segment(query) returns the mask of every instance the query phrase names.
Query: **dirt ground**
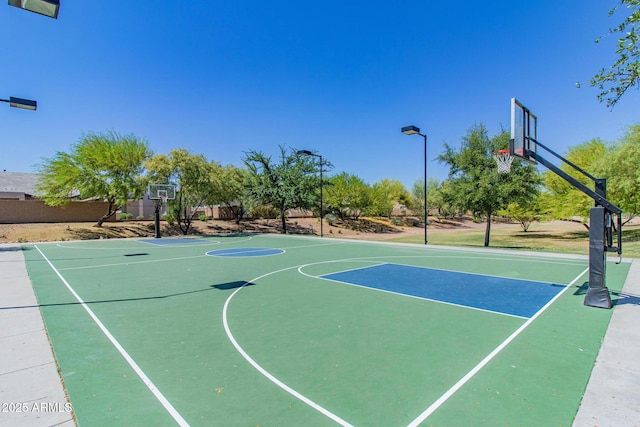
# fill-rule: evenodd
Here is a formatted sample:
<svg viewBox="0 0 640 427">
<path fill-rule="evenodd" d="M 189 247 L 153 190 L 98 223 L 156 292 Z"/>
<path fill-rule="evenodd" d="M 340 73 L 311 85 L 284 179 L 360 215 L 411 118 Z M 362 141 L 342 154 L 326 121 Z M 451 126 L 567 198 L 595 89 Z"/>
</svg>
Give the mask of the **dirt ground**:
<svg viewBox="0 0 640 427">
<path fill-rule="evenodd" d="M 17 243 L 59 241 L 141 237 L 153 237 L 155 234 L 153 221 L 131 221 L 105 222 L 102 227 L 95 227 L 95 223 L 41 223 L 19 224 L 0 224 L 0 243 Z M 384 220 L 366 220 L 357 223 L 334 225 L 323 223 L 323 234 L 328 237 L 385 240 L 383 239 L 424 234 L 424 229 L 419 226 L 404 225 L 398 226 Z M 276 219 L 265 220 L 243 220 L 239 226 L 232 221 L 218 220 L 201 221 L 194 220 L 189 235 L 208 235 L 212 234 L 246 232 L 281 233 L 281 221 Z M 430 220 L 429 233 L 476 228 L 485 228 L 483 223 L 478 224 L 468 219 L 459 220 Z M 288 232 L 294 234 L 320 234 L 320 224 L 318 219 L 310 218 L 296 218 L 288 220 Z M 178 236 L 184 234 L 176 227 L 161 221 L 161 236 Z M 500 227 L 496 223 L 493 227 Z"/>
</svg>

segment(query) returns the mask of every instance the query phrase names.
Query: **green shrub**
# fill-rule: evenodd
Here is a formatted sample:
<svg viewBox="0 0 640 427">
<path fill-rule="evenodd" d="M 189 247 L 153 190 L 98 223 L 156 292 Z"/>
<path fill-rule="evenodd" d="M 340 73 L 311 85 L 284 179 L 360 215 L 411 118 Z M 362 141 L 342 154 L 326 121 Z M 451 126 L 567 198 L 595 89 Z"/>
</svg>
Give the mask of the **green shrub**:
<svg viewBox="0 0 640 427">
<path fill-rule="evenodd" d="M 133 217 L 133 215 L 125 212 L 126 213 L 120 213 L 118 219 L 123 221 L 132 219 Z"/>
<path fill-rule="evenodd" d="M 211 218 L 210 217 L 204 214 L 199 214 L 199 216 L 198 216 L 200 221 L 207 221 Z"/>
<path fill-rule="evenodd" d="M 143 220 L 146 218 L 142 215 L 139 215 L 135 218 L 138 220 Z"/>
<path fill-rule="evenodd" d="M 392 225 L 397 226 L 402 226 L 403 224 L 403 220 L 399 218 L 395 217 L 392 217 L 390 221 Z"/>
<path fill-rule="evenodd" d="M 176 222 L 176 218 L 174 214 L 172 213 L 168 213 L 163 215 L 163 219 L 168 223 L 171 225 L 172 225 Z"/>
</svg>

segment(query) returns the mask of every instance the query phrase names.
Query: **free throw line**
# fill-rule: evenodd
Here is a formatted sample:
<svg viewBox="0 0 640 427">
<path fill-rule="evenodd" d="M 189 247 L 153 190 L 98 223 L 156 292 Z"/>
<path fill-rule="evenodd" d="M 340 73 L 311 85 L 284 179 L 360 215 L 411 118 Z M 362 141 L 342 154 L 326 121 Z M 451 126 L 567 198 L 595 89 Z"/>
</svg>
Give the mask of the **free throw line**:
<svg viewBox="0 0 640 427">
<path fill-rule="evenodd" d="M 68 290 L 89 315 L 138 376 L 170 415 L 176 421 L 178 425 L 187 427 L 189 425 L 173 406 L 153 383 L 150 379 L 116 339 L 88 306 L 80 297 L 61 274 L 44 254 L 37 245 L 35 247 L 43 258 L 60 279 Z"/>
</svg>

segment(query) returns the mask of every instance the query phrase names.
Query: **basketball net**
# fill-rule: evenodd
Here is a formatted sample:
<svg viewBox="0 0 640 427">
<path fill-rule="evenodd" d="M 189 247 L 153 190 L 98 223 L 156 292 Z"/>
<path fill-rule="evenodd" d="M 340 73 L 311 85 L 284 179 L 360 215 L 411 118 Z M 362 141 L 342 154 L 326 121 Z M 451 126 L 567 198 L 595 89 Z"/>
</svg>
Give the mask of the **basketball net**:
<svg viewBox="0 0 640 427">
<path fill-rule="evenodd" d="M 514 157 L 510 154 L 509 150 L 499 150 L 491 154 L 496 162 L 499 174 L 503 174 L 511 172 L 511 167 Z"/>
</svg>

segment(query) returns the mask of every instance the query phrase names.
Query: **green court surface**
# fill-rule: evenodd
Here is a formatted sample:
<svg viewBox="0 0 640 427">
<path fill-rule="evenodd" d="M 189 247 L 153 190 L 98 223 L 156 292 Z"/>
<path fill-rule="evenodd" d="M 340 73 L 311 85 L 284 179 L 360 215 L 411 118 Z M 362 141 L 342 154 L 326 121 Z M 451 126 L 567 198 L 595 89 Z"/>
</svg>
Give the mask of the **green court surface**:
<svg viewBox="0 0 640 427">
<path fill-rule="evenodd" d="M 268 235 L 238 235 L 188 239 L 114 240 L 50 243 L 23 246 L 28 270 L 76 418 L 80 426 L 123 425 L 319 426 L 338 425 L 375 426 L 572 425 L 612 311 L 583 306 L 587 259 L 523 253 Z M 629 264 L 608 264 L 607 284 L 614 296 L 622 287 Z"/>
</svg>

